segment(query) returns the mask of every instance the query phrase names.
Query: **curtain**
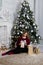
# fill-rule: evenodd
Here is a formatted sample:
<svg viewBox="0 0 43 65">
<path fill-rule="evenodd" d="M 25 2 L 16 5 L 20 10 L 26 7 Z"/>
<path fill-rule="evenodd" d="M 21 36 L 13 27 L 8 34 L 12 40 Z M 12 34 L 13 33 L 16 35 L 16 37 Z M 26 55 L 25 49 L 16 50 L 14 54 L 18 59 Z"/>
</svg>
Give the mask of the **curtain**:
<svg viewBox="0 0 43 65">
<path fill-rule="evenodd" d="M 43 0 L 36 0 L 33 2 L 35 2 L 34 6 L 35 5 L 34 9 L 35 13 L 35 20 L 38 25 L 38 29 L 39 29 L 38 33 L 40 34 L 41 38 L 39 48 L 40 46 L 40 51 L 43 52 Z"/>
<path fill-rule="evenodd" d="M 34 3 L 35 7 L 35 20 L 38 25 L 38 29 L 40 30 L 38 32 L 41 36 L 43 40 L 43 29 L 42 31 L 43 25 L 43 0 L 35 0 L 35 5 Z"/>
</svg>

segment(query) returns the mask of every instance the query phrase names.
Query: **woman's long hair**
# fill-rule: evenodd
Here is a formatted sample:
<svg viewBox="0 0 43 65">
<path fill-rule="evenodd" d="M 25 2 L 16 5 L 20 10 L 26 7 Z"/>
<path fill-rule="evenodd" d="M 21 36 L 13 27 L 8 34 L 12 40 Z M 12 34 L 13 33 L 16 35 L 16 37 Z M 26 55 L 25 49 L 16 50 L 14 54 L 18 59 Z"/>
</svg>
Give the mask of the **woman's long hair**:
<svg viewBox="0 0 43 65">
<path fill-rule="evenodd" d="M 25 31 L 23 31 L 22 36 L 26 33 L 27 33 L 27 36 L 26 37 L 30 38 L 29 32 Z"/>
</svg>

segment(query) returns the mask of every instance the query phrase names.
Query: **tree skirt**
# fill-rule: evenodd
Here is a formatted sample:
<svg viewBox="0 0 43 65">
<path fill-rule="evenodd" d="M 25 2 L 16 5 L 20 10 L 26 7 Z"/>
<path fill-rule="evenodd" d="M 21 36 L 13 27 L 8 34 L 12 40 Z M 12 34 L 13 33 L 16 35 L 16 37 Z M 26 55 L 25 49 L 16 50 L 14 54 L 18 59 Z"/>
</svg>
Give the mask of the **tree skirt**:
<svg viewBox="0 0 43 65">
<path fill-rule="evenodd" d="M 38 54 L 34 54 L 30 56 L 28 54 L 24 53 L 20 54 L 16 54 L 12 55 L 7 55 L 0 58 L 0 65 L 43 65 L 43 53 Z"/>
</svg>

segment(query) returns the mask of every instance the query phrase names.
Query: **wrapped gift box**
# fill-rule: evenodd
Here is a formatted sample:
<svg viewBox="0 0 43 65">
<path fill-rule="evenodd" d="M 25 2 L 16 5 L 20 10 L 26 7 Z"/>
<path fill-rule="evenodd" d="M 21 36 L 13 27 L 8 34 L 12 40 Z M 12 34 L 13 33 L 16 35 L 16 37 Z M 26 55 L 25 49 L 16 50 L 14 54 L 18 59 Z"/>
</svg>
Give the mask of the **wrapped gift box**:
<svg viewBox="0 0 43 65">
<path fill-rule="evenodd" d="M 33 51 L 35 54 L 39 54 L 40 53 L 40 49 L 36 47 L 33 47 Z"/>
<path fill-rule="evenodd" d="M 28 54 L 31 55 L 33 54 L 33 46 L 32 45 L 28 45 Z"/>
</svg>

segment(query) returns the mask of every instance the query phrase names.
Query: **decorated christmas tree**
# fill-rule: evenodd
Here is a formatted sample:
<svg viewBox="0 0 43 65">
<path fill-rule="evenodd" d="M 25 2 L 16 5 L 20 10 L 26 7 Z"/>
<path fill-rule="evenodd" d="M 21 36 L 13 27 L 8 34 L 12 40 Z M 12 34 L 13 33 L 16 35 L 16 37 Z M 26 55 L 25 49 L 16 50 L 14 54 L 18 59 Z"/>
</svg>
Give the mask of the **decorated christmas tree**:
<svg viewBox="0 0 43 65">
<path fill-rule="evenodd" d="M 28 32 L 30 36 L 31 43 L 35 44 L 33 43 L 37 44 L 36 43 L 38 44 L 39 43 L 40 35 L 38 33 L 37 24 L 35 22 L 34 16 L 32 11 L 31 10 L 28 2 L 26 1 L 25 1 L 21 4 L 21 8 L 19 12 L 18 13 L 17 19 L 16 20 L 14 24 L 13 23 L 13 27 L 11 31 L 11 46 L 13 47 L 17 41 L 19 36 L 23 33 L 24 30 Z"/>
</svg>

